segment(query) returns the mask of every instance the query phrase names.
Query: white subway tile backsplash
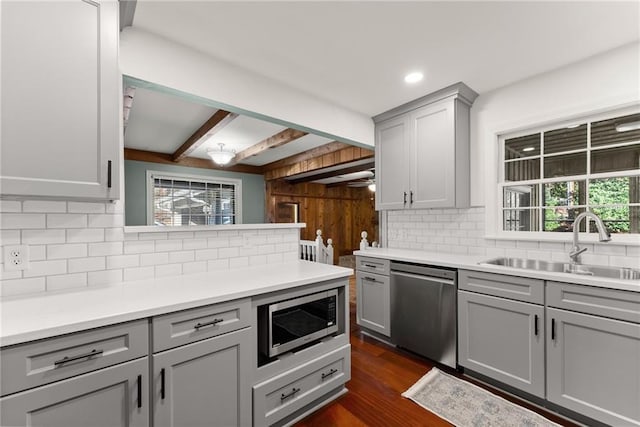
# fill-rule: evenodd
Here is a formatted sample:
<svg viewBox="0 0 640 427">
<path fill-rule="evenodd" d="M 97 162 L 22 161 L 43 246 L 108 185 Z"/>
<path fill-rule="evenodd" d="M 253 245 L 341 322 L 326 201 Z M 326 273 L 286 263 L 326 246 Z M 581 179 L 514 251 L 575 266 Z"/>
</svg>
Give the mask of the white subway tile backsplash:
<svg viewBox="0 0 640 427">
<path fill-rule="evenodd" d="M 23 202 L 22 212 L 52 213 L 62 213 L 67 212 L 67 202 L 63 201 L 53 201 L 31 200 L 27 200 Z"/>
<path fill-rule="evenodd" d="M 105 203 L 97 203 L 75 202 L 68 202 L 68 213 L 75 213 L 98 214 L 105 213 Z"/>
<path fill-rule="evenodd" d="M 249 266 L 249 257 L 245 256 L 244 257 L 240 257 L 230 258 L 229 261 L 229 267 L 232 268 L 238 268 L 245 267 Z"/>
<path fill-rule="evenodd" d="M 125 268 L 136 267 L 140 266 L 140 255 L 136 254 L 130 255 L 124 255 L 106 256 L 106 268 L 110 270 L 113 269 L 120 269 Z"/>
<path fill-rule="evenodd" d="M 185 240 L 183 242 L 183 249 L 187 250 L 194 249 L 200 249 L 207 248 L 207 239 L 201 238 L 195 238 L 197 239 L 193 239 Z"/>
<path fill-rule="evenodd" d="M 626 255 L 629 257 L 634 257 L 638 259 L 640 259 L 640 246 L 627 246 L 626 249 Z"/>
<path fill-rule="evenodd" d="M 4 280 L 0 281 L 0 296 L 8 296 L 31 293 L 42 292 L 46 290 L 46 281 L 45 277 L 35 277 L 37 278 L 32 278 L 8 280 Z"/>
<path fill-rule="evenodd" d="M 182 249 L 182 240 L 157 240 L 155 243 L 155 250 L 158 252 L 162 252 L 177 251 Z"/>
<path fill-rule="evenodd" d="M 599 244 L 594 244 L 594 253 L 599 254 L 611 255 L 624 256 L 626 255 L 626 246 L 617 245 Z"/>
<path fill-rule="evenodd" d="M 84 242 L 88 243 L 93 242 L 100 242 L 104 241 L 105 233 L 104 229 L 100 228 L 87 228 L 83 229 L 67 229 L 66 234 L 67 242 L 72 243 L 80 243 Z"/>
<path fill-rule="evenodd" d="M 0 281 L 5 280 L 15 279 L 19 279 L 22 278 L 22 271 L 5 271 L 4 269 L 4 265 L 0 263 Z"/>
<path fill-rule="evenodd" d="M 87 228 L 87 215 L 83 214 L 47 214 L 47 228 L 51 229 L 54 228 L 62 228 L 66 229 L 75 228 Z"/>
<path fill-rule="evenodd" d="M 88 244 L 88 252 L 89 256 L 100 256 L 119 255 L 123 254 L 123 241 L 114 241 L 112 242 L 108 242 L 92 243 Z"/>
<path fill-rule="evenodd" d="M 64 275 L 48 276 L 46 279 L 46 291 L 52 291 L 71 288 L 83 287 L 87 287 L 87 273 L 78 273 L 74 274 L 68 274 Z"/>
<path fill-rule="evenodd" d="M 197 261 L 193 262 L 188 262 L 183 264 L 183 274 L 189 274 L 205 272 L 207 271 L 207 261 Z"/>
<path fill-rule="evenodd" d="M 81 243 L 79 244 L 55 244 L 47 246 L 47 258 L 52 260 L 55 259 L 64 259 L 86 257 L 88 252 L 87 251 L 87 244 Z"/>
<path fill-rule="evenodd" d="M 21 243 L 21 230 L 0 230 L 0 245 L 13 245 Z"/>
<path fill-rule="evenodd" d="M 219 257 L 219 249 L 201 249 L 195 251 L 195 259 L 198 261 L 203 260 L 207 260 L 218 259 Z"/>
<path fill-rule="evenodd" d="M 167 252 L 160 253 L 140 254 L 140 265 L 143 266 L 155 265 L 166 264 L 169 262 L 169 255 Z"/>
<path fill-rule="evenodd" d="M 610 256 L 609 259 L 610 265 L 618 267 L 632 268 L 636 269 L 640 269 L 640 258 L 634 257 L 614 256 Z"/>
<path fill-rule="evenodd" d="M 64 243 L 66 240 L 66 234 L 65 230 L 22 230 L 22 244 L 27 244 L 31 245 L 36 244 L 45 244 Z"/>
<path fill-rule="evenodd" d="M 105 241 L 114 241 L 121 242 L 126 239 L 124 239 L 124 229 L 121 227 L 117 228 L 105 228 L 104 233 Z"/>
<path fill-rule="evenodd" d="M 191 262 L 195 260 L 195 251 L 173 251 L 169 253 L 169 263 L 182 263 Z"/>
<path fill-rule="evenodd" d="M 46 214 L 35 214 L 13 213 L 3 213 L 0 217 L 0 229 L 41 229 L 46 228 Z"/>
<path fill-rule="evenodd" d="M 25 278 L 63 274 L 67 273 L 67 260 L 49 260 L 45 261 L 40 261 L 30 262 L 30 268 L 23 271 L 23 277 Z"/>
<path fill-rule="evenodd" d="M 159 265 L 155 266 L 155 277 L 177 276 L 182 274 L 182 264 L 168 264 L 166 265 Z"/>
<path fill-rule="evenodd" d="M 119 227 L 124 226 L 124 218 L 122 215 L 114 214 L 88 214 L 88 226 L 92 228 L 98 228 Z"/>
<path fill-rule="evenodd" d="M 123 269 L 114 269 L 112 270 L 107 270 L 91 272 L 88 272 L 88 285 L 91 286 L 122 282 L 123 278 Z"/>
<path fill-rule="evenodd" d="M 152 253 L 155 249 L 155 245 L 154 241 L 139 240 L 137 241 L 124 241 L 124 254 L 148 253 Z"/>
<path fill-rule="evenodd" d="M 215 260 L 211 260 L 207 261 L 207 270 L 210 271 L 228 270 L 230 268 L 229 265 L 229 259 L 217 259 Z"/>
<path fill-rule="evenodd" d="M 68 269 L 69 273 L 105 270 L 106 266 L 106 257 L 88 257 L 84 258 L 68 259 Z"/>
<path fill-rule="evenodd" d="M 82 286 L 94 286 L 142 278 L 193 273 L 274 262 L 291 261 L 298 259 L 299 229 L 271 229 L 207 231 L 163 231 L 159 233 L 124 233 L 122 203 L 90 203 L 71 201 L 51 201 L 29 200 L 25 201 L 0 201 L 0 210 L 3 214 L 0 230 L 0 245 L 25 244 L 30 246 L 31 268 L 23 272 L 2 272 L 0 294 L 10 294 L 47 291 Z M 407 231 L 419 225 L 422 218 L 418 215 L 406 224 Z"/>
<path fill-rule="evenodd" d="M 0 213 L 9 213 L 22 212 L 22 202 L 20 201 L 4 200 L 0 200 Z"/>
<path fill-rule="evenodd" d="M 135 280 L 147 279 L 155 277 L 155 270 L 153 266 L 147 266 L 149 267 L 126 268 L 123 272 L 124 281 Z"/>
</svg>

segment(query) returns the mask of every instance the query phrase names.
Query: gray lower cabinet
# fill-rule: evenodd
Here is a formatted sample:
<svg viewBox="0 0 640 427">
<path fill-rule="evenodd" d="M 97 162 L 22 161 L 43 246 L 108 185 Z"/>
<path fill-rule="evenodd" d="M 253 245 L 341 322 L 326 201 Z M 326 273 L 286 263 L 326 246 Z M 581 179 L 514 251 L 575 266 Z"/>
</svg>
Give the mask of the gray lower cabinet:
<svg viewBox="0 0 640 427">
<path fill-rule="evenodd" d="M 153 426 L 196 427 L 208 425 L 230 426 L 246 426 L 251 424 L 251 378 L 249 373 L 251 366 L 251 329 L 247 328 L 179 347 L 153 355 Z"/>
<path fill-rule="evenodd" d="M 388 337 L 391 335 L 390 318 L 390 280 L 388 276 L 361 271 L 356 271 L 357 304 L 356 311 L 357 324 Z"/>
<path fill-rule="evenodd" d="M 0 426 L 93 427 L 138 427 L 148 426 L 149 405 L 148 400 L 148 357 L 139 359 L 17 393 L 0 399 Z"/>
<path fill-rule="evenodd" d="M 547 282 L 547 400 L 568 409 L 613 426 L 640 426 L 640 293 L 552 282 Z"/>
<path fill-rule="evenodd" d="M 490 377 L 533 395 L 544 398 L 545 390 L 545 345 L 543 331 L 544 323 L 543 319 L 544 311 L 543 306 L 524 302 L 470 292 L 460 290 L 458 294 L 459 364 L 464 367 Z"/>
</svg>

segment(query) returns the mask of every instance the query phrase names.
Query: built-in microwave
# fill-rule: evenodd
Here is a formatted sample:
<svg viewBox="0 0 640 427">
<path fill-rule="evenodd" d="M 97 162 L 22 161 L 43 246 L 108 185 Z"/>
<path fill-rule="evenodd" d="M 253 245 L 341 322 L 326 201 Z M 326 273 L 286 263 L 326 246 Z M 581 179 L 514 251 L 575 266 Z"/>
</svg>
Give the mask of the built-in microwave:
<svg viewBox="0 0 640 427">
<path fill-rule="evenodd" d="M 338 289 L 333 289 L 258 307 L 259 325 L 259 336 L 260 350 L 265 356 L 273 357 L 294 349 L 334 333 L 338 331 L 337 312 Z"/>
</svg>

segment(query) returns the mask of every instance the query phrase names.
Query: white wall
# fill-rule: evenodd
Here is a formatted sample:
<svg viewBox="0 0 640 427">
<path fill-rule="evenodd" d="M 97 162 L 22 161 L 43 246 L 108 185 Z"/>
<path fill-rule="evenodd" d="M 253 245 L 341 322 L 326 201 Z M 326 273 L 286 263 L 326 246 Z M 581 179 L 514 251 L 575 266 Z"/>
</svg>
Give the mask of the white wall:
<svg viewBox="0 0 640 427">
<path fill-rule="evenodd" d="M 332 104 L 313 96 L 257 74 L 234 66 L 144 31 L 128 26 L 120 35 L 120 65 L 123 74 L 212 100 L 233 107 L 288 122 L 345 142 L 354 142 L 367 146 L 374 146 L 374 126 L 371 118 L 364 115 Z"/>
<path fill-rule="evenodd" d="M 471 206 L 482 206 L 495 204 L 497 176 L 498 145 L 497 138 L 498 134 L 558 121 L 640 102 L 640 43 L 633 43 L 590 58 L 481 95 L 476 100 L 471 110 Z"/>
<path fill-rule="evenodd" d="M 387 240 L 385 244 L 390 247 L 442 252 L 500 256 L 525 257 L 548 260 L 568 261 L 568 243 L 527 240 L 501 240 L 492 238 L 499 217 L 497 208 L 498 134 L 618 108 L 640 105 L 640 43 L 634 43 L 576 63 L 531 78 L 479 96 L 471 109 L 471 203 L 473 207 L 469 209 L 440 209 L 393 211 L 387 213 Z M 590 250 L 581 259 L 586 263 L 640 268 L 640 247 L 636 244 L 619 244 L 614 241 L 608 244 L 590 243 L 586 245 Z"/>
</svg>

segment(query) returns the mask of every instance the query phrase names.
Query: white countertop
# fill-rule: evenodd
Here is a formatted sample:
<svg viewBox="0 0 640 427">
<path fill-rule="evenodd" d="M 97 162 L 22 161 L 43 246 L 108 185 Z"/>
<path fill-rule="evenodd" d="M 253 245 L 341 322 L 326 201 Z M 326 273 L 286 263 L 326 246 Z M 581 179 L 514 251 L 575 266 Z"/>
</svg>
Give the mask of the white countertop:
<svg viewBox="0 0 640 427">
<path fill-rule="evenodd" d="M 0 300 L 0 346 L 6 346 L 78 331 L 195 307 L 287 289 L 332 279 L 346 278 L 354 272 L 350 269 L 307 261 L 299 261 L 290 263 L 250 267 L 239 269 L 134 281 L 105 286 L 34 294 L 4 298 Z"/>
<path fill-rule="evenodd" d="M 546 280 L 580 284 L 606 288 L 640 292 L 640 280 L 624 280 L 565 273 L 530 270 L 490 265 L 481 263 L 492 258 L 485 255 L 466 255 L 428 252 L 416 250 L 411 250 L 387 248 L 369 248 L 365 250 L 354 251 L 354 255 L 433 265 L 438 266 L 487 272 L 542 279 Z"/>
</svg>

